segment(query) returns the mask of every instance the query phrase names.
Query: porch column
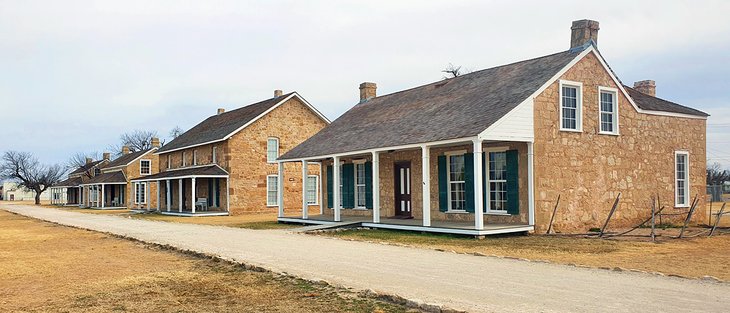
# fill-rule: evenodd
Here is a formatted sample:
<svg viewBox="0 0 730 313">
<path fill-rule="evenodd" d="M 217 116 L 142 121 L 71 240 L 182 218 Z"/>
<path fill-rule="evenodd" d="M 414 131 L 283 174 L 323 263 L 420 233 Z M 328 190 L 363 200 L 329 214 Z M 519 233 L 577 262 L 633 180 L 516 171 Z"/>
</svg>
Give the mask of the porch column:
<svg viewBox="0 0 730 313">
<path fill-rule="evenodd" d="M 101 207 L 104 208 L 105 206 L 105 184 L 101 184 Z"/>
<path fill-rule="evenodd" d="M 373 208 L 373 223 L 380 223 L 380 181 L 379 172 L 380 168 L 379 157 L 380 152 L 376 151 L 372 151 L 372 186 Z"/>
<path fill-rule="evenodd" d="M 533 142 L 527 142 L 528 164 L 528 222 L 530 226 L 534 226 L 535 222 L 535 210 L 534 187 L 534 159 Z"/>
<path fill-rule="evenodd" d="M 430 189 L 430 147 L 426 145 L 421 145 L 422 155 L 422 184 L 423 188 L 422 193 L 422 208 L 423 226 L 431 226 L 430 207 L 431 202 Z"/>
<path fill-rule="evenodd" d="M 333 159 L 333 186 L 332 191 L 333 189 L 333 194 L 334 222 L 341 222 L 341 208 L 340 197 L 341 197 L 339 185 L 340 179 L 340 157 L 336 156 Z"/>
<path fill-rule="evenodd" d="M 284 162 L 278 162 L 278 168 L 277 187 L 277 191 L 278 217 L 284 217 L 284 199 L 283 195 L 284 191 Z"/>
<path fill-rule="evenodd" d="M 166 181 L 166 209 L 169 213 L 171 206 L 171 184 L 169 179 L 167 180 Z"/>
<path fill-rule="evenodd" d="M 308 219 L 308 209 L 307 192 L 308 170 L 308 163 L 305 159 L 302 162 L 302 219 Z"/>
<path fill-rule="evenodd" d="M 156 183 L 156 210 L 159 211 L 160 211 L 161 204 L 160 203 L 160 191 L 161 185 L 159 180 L 157 180 Z"/>
<path fill-rule="evenodd" d="M 318 191 L 319 203 L 319 208 L 320 214 L 324 214 L 324 205 L 323 207 L 324 199 L 323 184 L 322 180 L 324 168 L 323 164 L 320 160 L 319 165 Z"/>
<path fill-rule="evenodd" d="M 231 189 L 229 183 L 229 177 L 226 177 L 226 211 L 229 212 L 230 212 L 230 198 L 229 194 Z"/>
<path fill-rule="evenodd" d="M 474 181 L 475 223 L 475 230 L 483 230 L 483 209 L 484 211 L 483 202 L 483 186 L 482 165 L 482 161 L 483 153 L 482 144 L 481 140 L 477 139 L 478 140 L 474 140 L 474 150 L 473 156 L 474 166 Z"/>
<path fill-rule="evenodd" d="M 196 201 L 197 203 L 196 196 L 196 179 L 197 178 L 193 177 L 191 179 L 191 205 L 192 213 L 194 214 L 196 211 Z"/>
<path fill-rule="evenodd" d="M 179 180 L 178 178 L 179 192 L 179 212 L 183 212 L 183 191 L 184 193 L 183 186 L 183 182 L 181 177 Z"/>
</svg>

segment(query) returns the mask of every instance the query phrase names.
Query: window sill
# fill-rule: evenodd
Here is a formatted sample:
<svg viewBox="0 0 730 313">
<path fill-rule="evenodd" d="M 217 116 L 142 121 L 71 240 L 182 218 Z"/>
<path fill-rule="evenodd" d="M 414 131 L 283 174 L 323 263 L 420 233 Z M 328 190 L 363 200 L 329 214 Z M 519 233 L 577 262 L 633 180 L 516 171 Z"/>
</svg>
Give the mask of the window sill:
<svg viewBox="0 0 730 313">
<path fill-rule="evenodd" d="M 507 211 L 501 212 L 490 211 L 483 213 L 486 215 L 504 216 L 510 216 L 512 215 L 506 212 Z"/>
<path fill-rule="evenodd" d="M 449 210 L 443 213 L 450 214 L 469 214 L 471 213 L 465 210 Z"/>
<path fill-rule="evenodd" d="M 368 211 L 368 209 L 363 207 L 360 207 L 356 208 L 352 208 L 353 211 Z"/>
<path fill-rule="evenodd" d="M 583 132 L 582 129 L 567 129 L 561 128 L 560 131 L 565 132 L 581 133 Z"/>
<path fill-rule="evenodd" d="M 619 136 L 619 133 L 611 132 L 604 132 L 600 131 L 598 134 L 602 135 Z"/>
<path fill-rule="evenodd" d="M 675 206 L 673 207 L 678 208 L 690 208 L 690 205 L 686 204 L 688 205 L 683 205 L 675 204 Z"/>
<path fill-rule="evenodd" d="M 318 203 L 309 203 L 306 205 L 311 206 L 318 206 Z"/>
<path fill-rule="evenodd" d="M 274 205 L 270 204 L 265 205 L 268 207 L 278 207 L 278 204 L 272 204 Z"/>
</svg>

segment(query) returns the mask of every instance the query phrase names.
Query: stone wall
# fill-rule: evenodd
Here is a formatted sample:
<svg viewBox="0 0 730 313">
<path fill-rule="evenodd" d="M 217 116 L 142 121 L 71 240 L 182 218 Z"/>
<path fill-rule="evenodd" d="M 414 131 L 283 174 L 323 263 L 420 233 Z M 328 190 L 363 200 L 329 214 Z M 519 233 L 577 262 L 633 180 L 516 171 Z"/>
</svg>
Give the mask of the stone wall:
<svg viewBox="0 0 730 313">
<path fill-rule="evenodd" d="M 706 152 L 705 148 L 706 120 L 652 115 L 639 113 L 621 92 L 618 98 L 619 136 L 599 134 L 599 119 L 598 86 L 618 88 L 593 54 L 589 54 L 560 78 L 582 83 L 583 117 L 583 132 L 568 132 L 559 130 L 559 82 L 555 82 L 535 99 L 535 181 L 536 203 L 536 232 L 546 230 L 557 196 L 562 195 L 553 227 L 558 231 L 569 232 L 583 231 L 593 227 L 600 227 L 605 220 L 617 195 L 621 193 L 620 204 L 611 222 L 612 227 L 631 226 L 650 216 L 650 197 L 658 195 L 662 204 L 668 207 L 664 212 L 685 212 L 687 209 L 674 209 L 674 181 L 675 177 L 674 160 L 676 150 L 688 151 L 690 162 L 690 196 L 699 195 L 699 208 L 704 208 Z M 696 214 L 695 222 L 703 221 L 704 214 Z"/>
<path fill-rule="evenodd" d="M 135 198 L 134 183 L 130 180 L 142 177 L 140 170 L 140 164 L 141 160 L 150 160 L 151 166 L 150 175 L 159 173 L 160 167 L 159 156 L 154 154 L 153 152 L 149 152 L 123 169 L 128 181 L 126 186 L 125 203 L 128 208 L 145 209 L 155 209 L 157 206 L 157 200 L 156 198 L 157 188 L 155 183 L 148 183 L 148 187 L 149 191 L 148 195 L 149 199 L 148 198 L 145 205 L 134 204 Z"/>
</svg>

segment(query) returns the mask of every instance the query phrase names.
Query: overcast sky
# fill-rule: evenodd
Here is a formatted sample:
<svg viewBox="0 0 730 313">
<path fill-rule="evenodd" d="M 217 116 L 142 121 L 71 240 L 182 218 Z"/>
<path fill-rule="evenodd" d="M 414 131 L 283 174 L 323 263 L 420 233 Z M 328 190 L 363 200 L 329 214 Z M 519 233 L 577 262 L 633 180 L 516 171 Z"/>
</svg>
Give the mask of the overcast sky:
<svg viewBox="0 0 730 313">
<path fill-rule="evenodd" d="M 32 151 L 45 163 L 65 162 L 73 152 L 102 151 L 119 140 L 120 133 L 136 129 L 155 130 L 165 137 L 175 125 L 186 130 L 224 106 L 228 110 L 272 97 L 274 89 L 297 91 L 333 121 L 359 100 L 358 84 L 364 81 L 377 82 L 380 95 L 438 80 L 444 75 L 439 71 L 451 62 L 474 71 L 569 49 L 571 21 L 586 18 L 600 21 L 599 48 L 624 84 L 646 79 L 656 80 L 658 96 L 708 112 L 708 159 L 730 165 L 730 20 L 730 1 L 640 1 L 602 1 L 593 5 L 586 1 L 537 1 L 518 3 L 511 1 L 258 1 L 115 1 L 0 1 L 0 128 L 3 134 L 0 150 Z"/>
</svg>

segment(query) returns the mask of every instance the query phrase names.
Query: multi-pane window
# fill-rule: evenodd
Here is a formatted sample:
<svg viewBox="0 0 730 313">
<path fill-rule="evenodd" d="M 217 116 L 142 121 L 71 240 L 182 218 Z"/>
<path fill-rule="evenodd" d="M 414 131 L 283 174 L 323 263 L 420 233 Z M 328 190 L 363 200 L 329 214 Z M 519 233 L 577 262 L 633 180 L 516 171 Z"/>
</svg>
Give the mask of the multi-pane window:
<svg viewBox="0 0 730 313">
<path fill-rule="evenodd" d="M 145 204 L 146 202 L 146 183 L 142 182 L 140 183 L 135 183 L 135 204 Z"/>
<path fill-rule="evenodd" d="M 561 84 L 561 130 L 581 130 L 581 94 L 579 86 L 565 85 Z"/>
<path fill-rule="evenodd" d="M 101 170 L 99 168 L 95 168 L 94 171 L 94 176 L 96 176 L 101 174 Z"/>
<path fill-rule="evenodd" d="M 274 206 L 278 205 L 278 187 L 279 189 L 278 182 L 278 176 L 274 175 L 271 175 L 267 176 L 267 206 Z"/>
<path fill-rule="evenodd" d="M 489 204 L 488 211 L 502 211 L 506 210 L 507 200 L 506 198 L 507 194 L 507 171 L 506 152 L 503 151 L 499 152 L 488 152 L 489 161 L 488 168 Z"/>
<path fill-rule="evenodd" d="M 197 157 L 198 155 L 197 150 L 193 150 L 193 159 L 192 163 L 193 165 L 197 165 Z"/>
<path fill-rule="evenodd" d="M 675 202 L 676 206 L 688 206 L 689 183 L 688 174 L 688 152 L 676 152 L 675 155 L 676 180 L 675 184 L 676 192 Z"/>
<path fill-rule="evenodd" d="M 278 138 L 269 138 L 267 141 L 267 162 L 270 163 L 274 163 L 279 156 L 279 142 Z"/>
<path fill-rule="evenodd" d="M 318 203 L 318 176 L 310 175 L 311 176 L 307 176 L 306 189 L 306 199 L 308 204 L 313 205 Z"/>
<path fill-rule="evenodd" d="M 465 161 L 463 155 L 448 155 L 448 181 L 449 203 L 449 210 L 465 210 Z"/>
<path fill-rule="evenodd" d="M 185 151 L 183 151 L 181 157 L 181 166 L 184 167 L 185 167 L 187 163 L 186 162 L 186 155 Z"/>
<path fill-rule="evenodd" d="M 358 208 L 366 208 L 366 194 L 365 163 L 355 163 L 355 206 Z"/>
<path fill-rule="evenodd" d="M 171 167 L 171 154 L 168 154 L 167 157 L 167 169 L 170 169 Z"/>
<path fill-rule="evenodd" d="M 149 160 L 140 160 L 140 174 L 143 175 L 149 175 L 151 172 L 151 161 Z"/>
<path fill-rule="evenodd" d="M 212 149 L 212 162 L 213 164 L 217 164 L 217 146 L 213 146 Z"/>
<path fill-rule="evenodd" d="M 616 101 L 616 93 L 612 92 L 604 91 L 600 91 L 600 132 L 605 133 L 615 134 L 617 131 L 617 121 L 616 114 L 617 110 Z"/>
</svg>

